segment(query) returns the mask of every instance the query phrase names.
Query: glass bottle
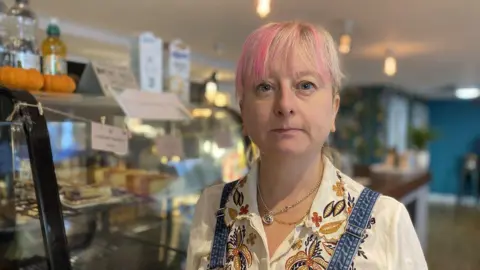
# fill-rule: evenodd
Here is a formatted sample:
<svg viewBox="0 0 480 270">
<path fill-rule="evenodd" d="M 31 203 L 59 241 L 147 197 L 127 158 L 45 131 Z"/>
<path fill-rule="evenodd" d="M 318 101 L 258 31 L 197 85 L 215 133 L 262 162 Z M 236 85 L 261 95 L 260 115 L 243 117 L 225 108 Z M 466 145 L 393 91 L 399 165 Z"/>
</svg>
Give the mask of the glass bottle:
<svg viewBox="0 0 480 270">
<path fill-rule="evenodd" d="M 46 31 L 47 37 L 43 40 L 41 48 L 42 52 L 43 60 L 42 70 L 43 74 L 58 75 L 67 74 L 67 65 L 66 60 L 67 48 L 64 42 L 60 38 L 60 29 L 58 23 L 56 19 L 52 18 L 48 26 Z"/>
<path fill-rule="evenodd" d="M 17 67 L 21 66 L 22 68 L 29 69 L 35 69 L 40 71 L 40 60 L 38 54 L 38 50 L 35 37 L 35 33 L 37 28 L 37 18 L 34 12 L 29 8 L 29 0 L 16 0 L 14 5 L 7 11 L 7 32 L 8 40 L 5 48 L 8 50 L 8 58 L 5 59 L 9 65 Z"/>
<path fill-rule="evenodd" d="M 0 66 L 2 62 L 3 64 L 3 59 L 5 51 L 6 51 L 5 47 L 6 43 L 6 20 L 5 20 L 7 12 L 8 12 L 8 8 L 4 2 L 5 1 L 0 0 Z"/>
</svg>

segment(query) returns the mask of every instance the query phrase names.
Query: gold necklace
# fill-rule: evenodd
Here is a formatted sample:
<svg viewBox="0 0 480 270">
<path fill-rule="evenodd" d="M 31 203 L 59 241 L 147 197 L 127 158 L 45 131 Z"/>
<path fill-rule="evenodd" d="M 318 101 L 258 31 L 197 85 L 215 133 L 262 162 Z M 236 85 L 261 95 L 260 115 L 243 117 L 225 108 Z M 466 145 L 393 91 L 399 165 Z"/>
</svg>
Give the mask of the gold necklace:
<svg viewBox="0 0 480 270">
<path fill-rule="evenodd" d="M 257 182 L 257 188 L 260 199 L 263 205 L 267 211 L 266 212 L 262 217 L 262 220 L 265 225 L 271 225 L 275 220 L 274 216 L 288 211 L 290 209 L 295 207 L 302 202 L 312 195 L 315 191 L 317 191 L 320 186 L 322 181 L 321 182 L 321 178 L 316 185 L 307 195 L 302 198 L 298 200 L 293 204 L 292 205 L 288 205 L 280 209 L 281 210 L 274 211 L 268 208 L 262 196 L 258 181 Z"/>
<path fill-rule="evenodd" d="M 311 209 L 311 206 L 306 213 L 299 219 L 293 222 L 286 222 L 281 220 L 277 218 L 276 217 L 275 222 L 280 223 L 278 224 L 290 226 L 295 225 L 295 226 L 302 222 L 309 214 Z"/>
</svg>

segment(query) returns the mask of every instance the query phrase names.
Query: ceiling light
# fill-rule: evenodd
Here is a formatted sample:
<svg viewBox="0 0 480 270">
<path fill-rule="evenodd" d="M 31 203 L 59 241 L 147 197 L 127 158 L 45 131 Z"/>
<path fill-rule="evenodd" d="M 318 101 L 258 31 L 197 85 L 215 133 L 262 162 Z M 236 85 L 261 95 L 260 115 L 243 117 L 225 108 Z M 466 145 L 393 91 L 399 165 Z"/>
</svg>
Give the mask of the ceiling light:
<svg viewBox="0 0 480 270">
<path fill-rule="evenodd" d="M 218 89 L 218 85 L 216 82 L 212 81 L 208 81 L 205 86 L 205 96 L 206 100 L 210 103 L 214 102 Z"/>
<path fill-rule="evenodd" d="M 396 74 L 397 70 L 397 63 L 395 58 L 391 52 L 387 51 L 387 55 L 384 62 L 384 73 L 388 76 L 393 76 Z"/>
<path fill-rule="evenodd" d="M 256 11 L 260 18 L 265 18 L 270 13 L 271 9 L 271 0 L 256 0 L 258 1 L 257 4 Z"/>
<path fill-rule="evenodd" d="M 473 88 L 458 88 L 455 92 L 455 96 L 460 99 L 466 99 L 464 100 L 471 99 L 475 99 L 479 97 L 480 97 L 480 89 L 472 87 Z"/>
<path fill-rule="evenodd" d="M 213 103 L 217 94 L 218 90 L 217 76 L 216 72 L 213 72 L 210 78 L 206 81 L 205 86 L 205 96 L 206 100 L 210 103 Z"/>
<path fill-rule="evenodd" d="M 350 53 L 352 44 L 352 39 L 351 35 L 353 28 L 353 21 L 351 20 L 346 20 L 344 24 L 344 31 L 342 35 L 340 36 L 339 45 L 339 52 L 342 54 L 346 54 Z"/>
<path fill-rule="evenodd" d="M 348 34 L 344 34 L 340 37 L 339 48 L 339 52 L 343 54 L 347 54 L 350 52 L 351 48 L 351 42 L 352 40 L 350 35 Z"/>
</svg>

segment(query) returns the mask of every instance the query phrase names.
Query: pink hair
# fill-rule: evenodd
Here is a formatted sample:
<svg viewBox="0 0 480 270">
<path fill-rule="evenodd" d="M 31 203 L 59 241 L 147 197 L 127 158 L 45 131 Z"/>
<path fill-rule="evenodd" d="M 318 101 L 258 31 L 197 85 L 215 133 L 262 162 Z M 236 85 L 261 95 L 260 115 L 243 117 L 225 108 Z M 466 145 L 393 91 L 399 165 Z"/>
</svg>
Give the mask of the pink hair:
<svg viewBox="0 0 480 270">
<path fill-rule="evenodd" d="M 255 84 L 261 82 L 267 75 L 272 66 L 279 68 L 290 68 L 289 64 L 293 57 L 301 59 L 307 66 L 316 71 L 319 76 L 324 83 L 332 86 L 335 91 L 339 90 L 342 74 L 339 67 L 338 57 L 335 44 L 330 34 L 326 31 L 322 29 L 318 29 L 311 24 L 300 22 L 283 22 L 281 23 L 269 23 L 257 29 L 248 36 L 243 46 L 241 55 L 237 65 L 236 76 L 236 95 L 238 100 L 241 101 L 245 89 L 253 88 Z"/>
</svg>

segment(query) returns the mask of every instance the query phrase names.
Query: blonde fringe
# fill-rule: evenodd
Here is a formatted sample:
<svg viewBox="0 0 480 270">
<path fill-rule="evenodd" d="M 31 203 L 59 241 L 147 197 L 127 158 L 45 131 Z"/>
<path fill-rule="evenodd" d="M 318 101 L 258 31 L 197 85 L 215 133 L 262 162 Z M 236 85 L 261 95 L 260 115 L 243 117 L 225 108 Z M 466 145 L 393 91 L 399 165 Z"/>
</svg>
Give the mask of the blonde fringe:
<svg viewBox="0 0 480 270">
<path fill-rule="evenodd" d="M 337 47 L 335 41 L 330 33 L 324 28 L 320 27 L 318 30 L 320 34 L 324 37 L 324 49 L 326 53 L 326 58 L 327 66 L 329 70 L 333 80 L 333 86 L 334 94 L 338 94 L 340 92 L 342 80 L 343 80 L 345 76 L 341 69 L 340 63 L 339 56 L 337 52 Z"/>
</svg>

